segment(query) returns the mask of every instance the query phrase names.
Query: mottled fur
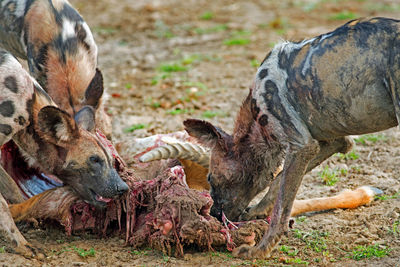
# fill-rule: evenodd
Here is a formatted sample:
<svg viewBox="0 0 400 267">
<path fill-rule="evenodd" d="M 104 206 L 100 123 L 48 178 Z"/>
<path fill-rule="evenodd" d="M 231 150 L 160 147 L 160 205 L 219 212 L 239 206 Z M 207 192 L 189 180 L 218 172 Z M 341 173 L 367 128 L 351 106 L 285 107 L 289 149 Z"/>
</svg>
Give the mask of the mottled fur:
<svg viewBox="0 0 400 267">
<path fill-rule="evenodd" d="M 103 104 L 105 94 L 100 71 L 96 70 L 97 60 L 97 48 L 89 27 L 76 10 L 65 0 L 0 0 L 0 45 L 18 57 L 27 59 L 30 73 L 38 81 L 59 107 L 66 111 L 73 117 L 86 105 L 90 105 L 96 110 L 96 126 L 109 137 L 111 136 L 111 124 L 109 116 L 105 112 Z"/>
<path fill-rule="evenodd" d="M 383 18 L 374 18 L 367 20 L 354 20 L 329 33 L 297 43 L 287 42 L 277 45 L 267 56 L 258 69 L 254 84 L 240 110 L 232 136 L 207 122 L 196 120 L 186 120 L 185 124 L 187 132 L 212 148 L 209 177 L 212 198 L 216 201 L 211 213 L 220 217 L 223 211 L 229 219 L 246 219 L 267 215 L 271 215 L 271 226 L 258 246 L 252 248 L 245 246 L 238 248 L 233 254 L 247 258 L 265 258 L 287 230 L 293 202 L 305 172 L 310 170 L 335 153 L 349 151 L 353 142 L 346 135 L 368 133 L 382 130 L 398 125 L 400 114 L 399 90 L 400 86 L 400 21 Z M 257 206 L 246 210 L 247 205 L 256 194 L 269 185 L 269 193 Z M 283 160 L 285 165 L 282 171 L 275 179 L 273 173 Z"/>
<path fill-rule="evenodd" d="M 86 107 L 76 114 L 75 118 L 71 117 L 68 113 L 58 108 L 48 95 L 32 77 L 28 74 L 11 54 L 0 48 L 0 147 L 12 139 L 17 145 L 29 162 L 37 167 L 43 172 L 55 175 L 65 183 L 69 185 L 86 201 L 98 207 L 105 207 L 106 203 L 101 199 L 111 198 L 128 190 L 127 186 L 121 179 L 114 168 L 114 161 L 110 151 L 99 142 L 94 131 L 94 112 L 92 108 Z M 4 202 L 3 195 L 7 196 L 9 201 L 21 201 L 20 193 L 14 182 L 0 165 L 0 202 Z M 0 225 L 0 232 L 2 232 L 23 251 L 26 241 L 19 235 L 15 235 L 15 228 L 9 223 Z M 11 219 L 8 212 L 2 212 L 0 217 Z"/>
</svg>

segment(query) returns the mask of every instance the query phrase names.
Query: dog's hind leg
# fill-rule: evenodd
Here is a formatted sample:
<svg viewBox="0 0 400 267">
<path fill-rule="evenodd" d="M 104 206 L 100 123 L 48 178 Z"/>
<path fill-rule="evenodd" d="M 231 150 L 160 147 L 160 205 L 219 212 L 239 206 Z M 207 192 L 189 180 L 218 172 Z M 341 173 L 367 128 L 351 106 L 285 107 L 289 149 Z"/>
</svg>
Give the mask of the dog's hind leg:
<svg viewBox="0 0 400 267">
<path fill-rule="evenodd" d="M 311 171 L 314 168 L 319 165 L 325 160 L 331 156 L 336 153 L 342 153 L 344 154 L 348 152 L 352 149 L 354 143 L 352 139 L 348 137 L 343 137 L 328 141 L 319 141 L 320 151 L 316 156 L 312 159 L 307 168 L 307 172 Z"/>
</svg>

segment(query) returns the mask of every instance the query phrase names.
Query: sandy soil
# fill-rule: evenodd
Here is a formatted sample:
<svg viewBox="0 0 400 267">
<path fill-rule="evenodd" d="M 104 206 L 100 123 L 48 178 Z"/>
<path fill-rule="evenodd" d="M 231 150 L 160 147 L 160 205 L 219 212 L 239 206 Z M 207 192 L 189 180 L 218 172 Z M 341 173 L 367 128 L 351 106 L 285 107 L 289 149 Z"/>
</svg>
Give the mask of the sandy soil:
<svg viewBox="0 0 400 267">
<path fill-rule="evenodd" d="M 399 18 L 400 2 L 395 0 L 390 1 L 354 0 L 350 1 L 330 0 L 233 1 L 229 0 L 208 1 L 204 0 L 136 0 L 83 1 L 71 0 L 72 4 L 79 10 L 93 30 L 99 49 L 99 64 L 104 74 L 109 94 L 108 111 L 114 119 L 114 141 L 123 141 L 133 137 L 182 130 L 182 119 L 193 117 L 207 119 L 231 132 L 235 115 L 252 82 L 257 66 L 274 44 L 283 40 L 299 40 L 332 30 L 352 18 L 362 16 L 385 16 Z M 385 195 L 368 206 L 358 208 L 354 210 L 337 210 L 298 217 L 293 229 L 272 254 L 270 259 L 261 261 L 244 261 L 234 258 L 226 251 L 203 252 L 189 251 L 183 259 L 172 258 L 150 249 L 134 250 L 124 245 L 124 241 L 117 237 L 102 239 L 88 233 L 67 237 L 62 228 L 43 223 L 38 229 L 26 224 L 19 226 L 29 241 L 44 252 L 45 257 L 41 259 L 27 259 L 4 251 L 4 243 L 0 243 L 0 265 L 33 266 L 137 266 L 203 266 L 280 265 L 391 266 L 400 265 L 400 184 L 399 180 L 400 134 L 396 128 L 381 133 L 359 138 L 353 153 L 346 157 L 334 156 L 305 177 L 298 195 L 299 199 L 332 195 L 346 188 L 355 188 L 361 185 L 371 185 L 382 189 Z M 383 257 L 369 257 L 357 261 L 355 252 L 362 246 L 367 247 L 376 246 L 374 252 L 383 251 Z M 324 169 L 328 174 L 335 170 L 338 181 L 332 186 L 325 185 L 321 173 Z M 126 131 L 133 126 L 138 129 L 131 132 Z"/>
</svg>

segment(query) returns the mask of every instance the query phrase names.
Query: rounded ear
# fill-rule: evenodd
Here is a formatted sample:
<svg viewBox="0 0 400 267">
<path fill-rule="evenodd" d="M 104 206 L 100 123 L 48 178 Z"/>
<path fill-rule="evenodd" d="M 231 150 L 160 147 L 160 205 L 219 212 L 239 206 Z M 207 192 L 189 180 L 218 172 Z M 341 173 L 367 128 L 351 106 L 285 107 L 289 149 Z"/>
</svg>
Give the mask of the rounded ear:
<svg viewBox="0 0 400 267">
<path fill-rule="evenodd" d="M 84 106 L 82 109 L 77 112 L 74 118 L 79 127 L 90 132 L 93 132 L 95 128 L 95 114 L 94 109 L 90 106 Z"/>
<path fill-rule="evenodd" d="M 37 122 L 36 129 L 40 137 L 56 145 L 64 147 L 75 138 L 79 137 L 79 133 L 77 125 L 72 117 L 66 112 L 56 107 L 52 106 L 46 106 L 41 109 L 38 114 L 38 118 Z"/>
<path fill-rule="evenodd" d="M 85 92 L 85 105 L 87 105 L 91 106 L 95 109 L 97 109 L 98 105 L 100 104 L 100 100 L 104 92 L 103 79 L 103 78 L 102 74 L 100 70 L 96 68 L 96 73 Z"/>
<path fill-rule="evenodd" d="M 229 143 L 232 142 L 232 137 L 228 134 L 218 127 L 216 127 L 210 123 L 206 121 L 194 119 L 186 119 L 183 123 L 187 132 L 191 136 L 195 138 L 202 144 L 211 148 L 215 148 L 217 144 L 220 149 L 226 152 L 229 150 Z"/>
</svg>

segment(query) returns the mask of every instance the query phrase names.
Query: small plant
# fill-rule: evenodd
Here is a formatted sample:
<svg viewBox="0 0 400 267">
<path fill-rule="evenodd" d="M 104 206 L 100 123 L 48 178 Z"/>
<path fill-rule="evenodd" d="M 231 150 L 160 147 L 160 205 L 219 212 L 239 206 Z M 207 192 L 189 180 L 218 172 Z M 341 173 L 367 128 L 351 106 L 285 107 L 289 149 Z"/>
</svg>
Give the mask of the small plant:
<svg viewBox="0 0 400 267">
<path fill-rule="evenodd" d="M 162 64 L 159 66 L 159 70 L 163 72 L 168 72 L 166 73 L 175 72 L 180 72 L 187 71 L 188 69 L 188 67 L 181 65 L 183 64 L 177 63 L 172 63 L 170 64 Z"/>
<path fill-rule="evenodd" d="M 226 31 L 228 28 L 229 27 L 225 24 L 220 24 L 215 26 L 207 28 L 194 28 L 193 31 L 197 34 L 205 34 L 221 32 Z"/>
<path fill-rule="evenodd" d="M 136 130 L 143 129 L 148 126 L 146 124 L 138 123 L 140 124 L 135 124 L 129 127 L 124 129 L 123 131 L 126 133 L 133 132 Z"/>
<path fill-rule="evenodd" d="M 240 31 L 236 31 L 232 33 L 232 37 L 228 39 L 224 40 L 224 42 L 223 43 L 228 46 L 239 45 L 246 45 L 250 43 L 250 39 L 244 37 L 251 34 L 251 32 L 246 30 L 242 30 Z"/>
<path fill-rule="evenodd" d="M 348 160 L 355 160 L 359 158 L 360 157 L 359 154 L 357 154 L 353 149 L 352 151 L 345 154 L 341 153 L 337 153 L 334 155 L 338 157 L 338 158 L 343 160 L 343 159 L 347 161 Z"/>
<path fill-rule="evenodd" d="M 377 244 L 373 245 L 365 246 L 356 246 L 352 252 L 351 250 L 351 258 L 356 260 L 367 259 L 375 257 L 379 257 L 377 258 L 383 257 L 389 255 L 390 251 L 390 249 L 385 246 L 381 246 Z"/>
<path fill-rule="evenodd" d="M 244 38 L 232 38 L 224 40 L 223 44 L 229 46 L 238 45 L 246 45 L 250 43 L 250 39 Z"/>
<path fill-rule="evenodd" d="M 281 251 L 288 255 L 289 256 L 295 256 L 297 255 L 299 251 L 296 248 L 288 246 L 283 245 L 280 247 L 280 251 Z"/>
<path fill-rule="evenodd" d="M 127 89 L 132 89 L 133 87 L 131 83 L 126 83 L 124 87 Z"/>
<path fill-rule="evenodd" d="M 213 13 L 209 11 L 205 12 L 200 16 L 200 19 L 205 20 L 210 20 L 214 18 L 214 13 Z"/>
<path fill-rule="evenodd" d="M 176 109 L 167 111 L 167 114 L 172 115 L 177 115 L 182 114 L 191 113 L 192 111 L 188 109 L 182 109 L 178 108 Z"/>
<path fill-rule="evenodd" d="M 357 15 L 349 11 L 342 11 L 344 12 L 340 12 L 335 14 L 330 17 L 331 20 L 349 20 L 354 19 L 358 17 Z"/>
<path fill-rule="evenodd" d="M 395 199 L 400 198 L 400 192 L 398 192 L 393 195 L 379 195 L 375 196 L 375 199 L 382 200 Z"/>
<path fill-rule="evenodd" d="M 307 219 L 307 217 L 305 216 L 300 216 L 295 218 L 297 224 L 298 223 L 302 223 L 306 221 Z"/>
<path fill-rule="evenodd" d="M 171 31 L 169 27 L 161 20 L 157 20 L 155 23 L 155 35 L 159 38 L 170 38 L 174 37 L 174 35 Z"/>
<path fill-rule="evenodd" d="M 208 119 L 213 118 L 216 116 L 217 116 L 218 113 L 213 111 L 204 111 L 201 116 L 205 118 L 210 118 Z"/>
<path fill-rule="evenodd" d="M 369 142 L 375 144 L 376 142 L 381 141 L 386 141 L 387 139 L 387 137 L 385 135 L 381 134 L 367 134 L 360 136 L 354 139 L 354 141 L 358 144 L 366 145 L 368 141 Z"/>
<path fill-rule="evenodd" d="M 325 166 L 325 167 L 319 174 L 325 184 L 325 185 L 332 186 L 336 184 L 339 180 L 338 173 L 336 169 L 330 169 L 329 166 Z"/>
<path fill-rule="evenodd" d="M 5 246 L 1 246 L 3 247 L 0 247 L 0 253 L 5 253 Z"/>
<path fill-rule="evenodd" d="M 396 220 L 398 221 L 395 221 L 392 225 L 391 229 L 389 231 L 392 235 L 397 236 L 399 236 L 400 234 L 400 220 Z"/>
<path fill-rule="evenodd" d="M 250 62 L 250 65 L 253 67 L 258 68 L 260 66 L 260 62 L 256 59 L 252 59 Z"/>
<path fill-rule="evenodd" d="M 329 233 L 325 232 L 321 232 L 316 230 L 311 232 L 306 232 L 298 229 L 294 229 L 295 237 L 301 240 L 306 243 L 307 246 L 312 249 L 316 252 L 320 252 L 328 250 L 327 249 L 326 239 L 325 238 L 329 236 Z"/>
<path fill-rule="evenodd" d="M 300 258 L 296 258 L 298 257 L 294 258 L 285 259 L 285 263 L 288 264 L 303 265 L 309 265 L 309 262 L 305 261 Z"/>
<path fill-rule="evenodd" d="M 85 258 L 91 256 L 91 257 L 95 256 L 96 253 L 94 248 L 91 248 L 88 250 L 81 248 L 76 247 L 74 246 L 73 248 L 74 250 L 80 257 Z"/>
</svg>

